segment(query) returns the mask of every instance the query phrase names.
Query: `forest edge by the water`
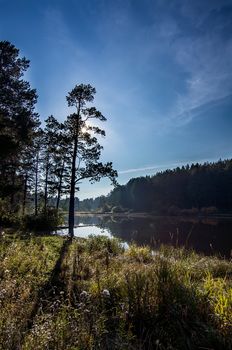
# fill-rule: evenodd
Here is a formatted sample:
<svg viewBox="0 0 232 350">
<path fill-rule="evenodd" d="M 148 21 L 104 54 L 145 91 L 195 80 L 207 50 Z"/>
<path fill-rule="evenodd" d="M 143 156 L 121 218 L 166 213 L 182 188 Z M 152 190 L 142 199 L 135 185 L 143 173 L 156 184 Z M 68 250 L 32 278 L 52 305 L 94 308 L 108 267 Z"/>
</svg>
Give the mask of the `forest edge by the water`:
<svg viewBox="0 0 232 350">
<path fill-rule="evenodd" d="M 103 177 L 109 178 L 112 184 L 116 185 L 117 171 L 113 169 L 112 162 L 100 162 L 102 148 L 98 138 L 105 136 L 105 132 L 98 124 L 106 121 L 106 117 L 98 110 L 90 105 L 93 101 L 97 90 L 89 84 L 83 84 L 75 85 L 73 89 L 66 94 L 67 106 L 71 108 L 71 114 L 65 117 L 63 122 L 59 122 L 52 114 L 45 119 L 43 128 L 39 115 L 35 110 L 38 96 L 35 89 L 31 88 L 29 83 L 23 79 L 26 71 L 29 67 L 29 60 L 20 56 L 19 50 L 8 41 L 0 41 L 0 144 L 1 148 L 0 157 L 0 225 L 20 227 L 24 229 L 50 229 L 57 226 L 61 220 L 59 209 L 60 200 L 65 193 L 69 199 L 69 235 L 73 237 L 75 201 L 75 196 L 83 179 L 88 180 L 92 183 L 99 181 Z M 50 197 L 56 196 L 56 204 L 51 206 L 49 202 Z"/>
<path fill-rule="evenodd" d="M 7 41 L 0 41 L 1 70 L 0 86 L 1 90 L 0 109 L 0 143 L 1 147 L 0 160 L 0 225 L 18 227 L 25 229 L 51 229 L 62 224 L 62 217 L 59 209 L 68 210 L 69 214 L 69 234 L 73 237 L 74 217 L 75 210 L 114 214 L 121 213 L 147 213 L 154 215 L 187 215 L 192 216 L 227 215 L 231 214 L 232 202 L 232 160 L 220 160 L 216 162 L 201 164 L 197 163 L 163 171 L 151 176 L 133 178 L 125 185 L 120 185 L 116 183 L 117 171 L 113 169 L 112 162 L 101 163 L 100 159 L 102 147 L 98 141 L 98 136 L 105 136 L 105 131 L 98 126 L 88 125 L 88 120 L 100 122 L 107 121 L 104 115 L 94 107 L 89 107 L 89 103 L 93 102 L 96 89 L 89 84 L 76 85 L 66 96 L 68 106 L 75 110 L 67 116 L 64 122 L 60 122 L 52 115 L 47 117 L 42 128 L 39 116 L 35 109 L 38 96 L 35 89 L 31 88 L 29 83 L 22 78 L 29 67 L 29 60 L 20 56 L 19 51 L 14 45 Z M 116 187 L 107 195 L 80 201 L 76 196 L 81 188 L 81 181 L 87 179 L 92 183 L 100 180 L 103 177 L 108 177 Z"/>
<path fill-rule="evenodd" d="M 232 216 L 232 159 L 209 163 L 199 164 L 199 163 L 178 167 L 172 170 L 169 169 L 151 176 L 141 177 L 132 179 L 125 185 L 119 186 L 111 191 L 108 196 L 101 196 L 94 199 L 92 198 L 80 201 L 76 200 L 76 208 L 82 212 L 86 211 L 120 213 L 126 212 L 131 213 L 137 213 L 141 212 L 156 215 L 163 215 L 222 216 Z M 61 204 L 64 210 L 67 208 L 67 202 L 64 199 Z"/>
</svg>

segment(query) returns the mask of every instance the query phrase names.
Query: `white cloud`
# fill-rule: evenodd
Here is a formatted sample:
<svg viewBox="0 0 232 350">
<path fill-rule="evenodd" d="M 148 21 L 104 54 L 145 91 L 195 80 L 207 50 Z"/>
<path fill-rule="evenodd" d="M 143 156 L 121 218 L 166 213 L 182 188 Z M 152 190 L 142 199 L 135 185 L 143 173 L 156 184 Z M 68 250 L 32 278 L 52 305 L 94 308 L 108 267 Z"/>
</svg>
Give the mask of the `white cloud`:
<svg viewBox="0 0 232 350">
<path fill-rule="evenodd" d="M 232 95 L 232 40 L 231 36 L 226 38 L 225 32 L 232 28 L 231 21 L 226 20 L 223 23 L 223 19 L 217 20 L 217 16 L 222 15 L 214 10 L 220 7 L 215 1 L 208 8 L 204 6 L 183 6 L 182 12 L 186 19 L 193 22 L 186 31 L 169 21 L 162 23 L 162 29 L 159 36 L 166 40 L 165 49 L 167 54 L 172 55 L 174 60 L 182 73 L 184 86 L 183 91 L 176 91 L 176 99 L 166 116 L 159 122 L 162 132 L 171 128 L 185 125 L 191 121 L 203 111 L 204 112 L 213 105 L 222 103 L 228 97 Z M 166 39 L 160 34 L 167 33 Z M 173 35 L 168 37 L 169 31 Z M 228 3 L 225 1 L 219 4 Z M 173 28 L 172 32 L 169 28 Z M 199 5 L 201 3 L 195 2 Z"/>
<path fill-rule="evenodd" d="M 207 161 L 206 159 L 203 159 L 199 160 L 193 160 L 182 162 L 184 161 L 179 161 L 174 163 L 170 163 L 155 165 L 142 167 L 134 168 L 127 169 L 118 171 L 118 174 L 121 175 L 127 174 L 134 173 L 144 172 L 146 174 L 147 171 L 160 171 L 168 169 L 171 169 L 176 167 L 185 165 L 188 163 L 192 163 L 199 162 L 201 163 Z"/>
<path fill-rule="evenodd" d="M 122 170 L 118 171 L 118 173 L 119 175 L 126 174 L 134 173 L 143 172 L 147 171 L 160 169 L 163 166 L 159 167 L 161 166 L 144 166 L 146 167 L 130 168 L 131 169 Z"/>
<path fill-rule="evenodd" d="M 178 43 L 176 55 L 177 62 L 190 74 L 190 78 L 187 81 L 187 90 L 186 94 L 178 95 L 175 120 L 179 118 L 183 123 L 185 115 L 188 122 L 194 116 L 194 111 L 207 104 L 222 100 L 232 93 L 232 63 L 231 59 L 232 55 L 232 40 L 228 41 L 229 42 L 222 41 L 220 37 L 211 37 L 209 34 L 194 41 L 190 39 Z"/>
</svg>

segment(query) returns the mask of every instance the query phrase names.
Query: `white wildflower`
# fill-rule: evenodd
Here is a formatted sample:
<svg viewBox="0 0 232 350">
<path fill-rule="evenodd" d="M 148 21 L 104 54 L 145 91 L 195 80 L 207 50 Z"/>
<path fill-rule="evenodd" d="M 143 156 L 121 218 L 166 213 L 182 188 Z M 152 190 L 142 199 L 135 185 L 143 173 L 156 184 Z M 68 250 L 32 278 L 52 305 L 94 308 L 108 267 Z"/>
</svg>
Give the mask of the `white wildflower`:
<svg viewBox="0 0 232 350">
<path fill-rule="evenodd" d="M 84 299 L 88 297 L 88 295 L 87 291 L 82 291 L 80 294 L 80 298 Z"/>
<path fill-rule="evenodd" d="M 110 293 L 108 289 L 105 289 L 102 291 L 102 295 L 105 297 L 110 297 Z"/>
<path fill-rule="evenodd" d="M 7 293 L 6 289 L 2 289 L 0 292 L 0 299 L 4 298 L 5 294 L 7 294 Z"/>
</svg>

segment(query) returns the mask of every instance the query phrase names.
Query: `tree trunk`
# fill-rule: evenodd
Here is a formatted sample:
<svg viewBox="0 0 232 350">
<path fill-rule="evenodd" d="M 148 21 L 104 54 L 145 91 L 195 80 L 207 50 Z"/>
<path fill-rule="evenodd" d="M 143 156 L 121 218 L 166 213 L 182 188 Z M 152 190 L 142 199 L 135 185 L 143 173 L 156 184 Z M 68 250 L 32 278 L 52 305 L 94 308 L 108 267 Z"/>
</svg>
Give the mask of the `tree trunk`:
<svg viewBox="0 0 232 350">
<path fill-rule="evenodd" d="M 58 211 L 59 207 L 60 200 L 62 187 L 63 176 L 65 161 L 63 161 L 62 168 L 61 167 L 61 172 L 59 182 L 57 197 L 56 208 Z"/>
<path fill-rule="evenodd" d="M 24 184 L 24 188 L 23 199 L 22 214 L 24 217 L 25 213 L 26 202 L 27 190 L 27 186 L 28 174 L 26 174 Z"/>
<path fill-rule="evenodd" d="M 13 190 L 11 195 L 10 198 L 10 211 L 12 214 L 14 210 L 14 206 L 15 190 L 15 170 L 13 170 L 12 177 L 12 186 Z"/>
<path fill-rule="evenodd" d="M 75 190 L 76 170 L 76 164 L 77 150 L 78 138 L 76 135 L 74 142 L 74 148 L 72 160 L 71 178 L 70 191 L 69 210 L 69 234 L 71 238 L 74 236 L 74 220 L 75 200 Z"/>
<path fill-rule="evenodd" d="M 35 175 L 35 216 L 39 215 L 38 214 L 38 172 L 39 156 L 39 152 L 37 152 L 36 159 Z"/>
<path fill-rule="evenodd" d="M 74 145 L 73 155 L 72 162 L 71 176 L 70 191 L 69 211 L 69 235 L 72 239 L 74 235 L 74 219 L 75 201 L 75 197 L 76 177 L 76 165 L 77 151 L 78 143 L 79 129 L 80 113 L 81 101 L 79 100 L 77 111 L 76 128 L 75 132 Z"/>
<path fill-rule="evenodd" d="M 44 209 L 46 213 L 47 207 L 48 191 L 48 181 L 49 165 L 49 156 L 46 157 L 46 162 L 45 177 L 45 181 L 44 196 Z"/>
</svg>

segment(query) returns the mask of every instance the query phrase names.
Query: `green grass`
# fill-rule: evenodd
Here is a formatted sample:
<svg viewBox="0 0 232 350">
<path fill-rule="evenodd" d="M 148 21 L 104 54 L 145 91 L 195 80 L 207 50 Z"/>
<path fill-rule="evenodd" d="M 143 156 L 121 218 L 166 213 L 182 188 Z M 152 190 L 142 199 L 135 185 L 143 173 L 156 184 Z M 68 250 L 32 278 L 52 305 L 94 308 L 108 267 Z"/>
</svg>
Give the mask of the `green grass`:
<svg viewBox="0 0 232 350">
<path fill-rule="evenodd" d="M 49 277 L 59 255 L 59 252 L 63 243 L 63 238 L 54 236 L 46 237 L 38 237 L 30 238 L 26 237 L 22 239 L 15 235 L 8 235 L 1 238 L 0 251 L 0 328 L 0 349 L 13 349 L 15 345 L 19 343 L 22 336 L 23 330 L 37 300 L 38 289 L 44 284 Z"/>
<path fill-rule="evenodd" d="M 138 247 L 132 244 L 126 251 L 118 240 L 104 237 L 91 237 L 87 239 L 75 239 L 69 246 L 62 263 L 60 277 L 64 282 L 53 298 L 49 297 L 46 303 L 42 302 L 33 320 L 32 327 L 25 332 L 21 344 L 21 350 L 42 349 L 60 350 L 105 349 L 177 349 L 232 349 L 232 263 L 215 257 L 200 256 L 190 251 L 162 246 L 159 251 L 154 253 L 149 247 Z M 27 304 L 35 297 L 37 288 L 46 281 L 58 256 L 62 239 L 57 237 L 33 238 L 27 242 L 19 241 L 8 243 L 1 254 L 1 264 L 10 271 L 3 275 L 2 282 L 6 291 L 4 306 L 12 319 L 17 315 L 18 322 L 25 322 Z M 12 298 L 12 286 L 17 280 L 23 292 L 17 293 L 16 304 Z M 9 318 L 4 327 L 5 331 L 14 334 Z M 5 350 L 11 349 L 9 341 L 5 338 Z M 30 257 L 24 252 L 30 252 Z"/>
</svg>

